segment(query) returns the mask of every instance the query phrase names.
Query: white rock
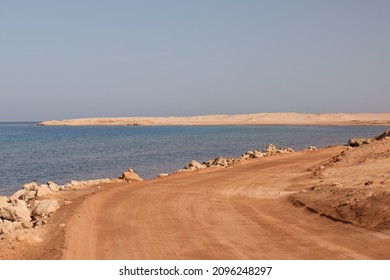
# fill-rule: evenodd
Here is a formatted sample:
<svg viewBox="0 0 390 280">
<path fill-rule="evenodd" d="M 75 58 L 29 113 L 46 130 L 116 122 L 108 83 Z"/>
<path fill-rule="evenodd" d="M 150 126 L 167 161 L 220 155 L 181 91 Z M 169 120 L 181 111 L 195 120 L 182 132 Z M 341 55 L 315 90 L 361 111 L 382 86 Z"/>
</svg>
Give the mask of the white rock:
<svg viewBox="0 0 390 280">
<path fill-rule="evenodd" d="M 47 199 L 36 203 L 32 211 L 31 215 L 34 217 L 42 217 L 46 216 L 51 213 L 55 212 L 59 207 L 59 204 L 57 200 L 51 199 Z"/>
<path fill-rule="evenodd" d="M 272 144 L 268 144 L 265 148 L 263 152 L 264 153 L 268 155 L 272 154 L 277 152 L 277 147 L 276 149 L 275 145 Z"/>
<path fill-rule="evenodd" d="M 221 157 L 216 157 L 218 158 L 214 158 L 216 159 L 214 160 L 212 165 L 215 166 L 220 166 L 224 167 L 228 165 L 227 160 L 225 158 Z"/>
<path fill-rule="evenodd" d="M 48 183 L 47 181 L 47 185 L 50 190 L 56 192 L 60 190 L 60 186 L 53 182 L 49 181 Z"/>
<path fill-rule="evenodd" d="M 35 182 L 30 182 L 32 183 L 28 183 L 24 185 L 23 184 L 23 189 L 30 191 L 36 191 L 38 187 L 38 184 Z"/>
<path fill-rule="evenodd" d="M 10 221 L 6 220 L 5 219 L 1 225 L 0 223 L 0 234 L 7 234 L 13 232 L 15 229 L 15 224 Z"/>
<path fill-rule="evenodd" d="M 136 173 L 131 169 L 129 167 L 128 171 L 125 171 L 120 178 L 121 179 L 125 180 L 129 182 L 134 182 L 143 181 L 143 179 Z"/>
<path fill-rule="evenodd" d="M 14 222 L 14 221 L 21 222 L 29 222 L 31 219 L 29 210 L 28 210 L 26 202 L 21 200 L 15 200 L 11 202 L 13 203 L 1 204 L 0 207 L 0 218 Z"/>
<path fill-rule="evenodd" d="M 34 199 L 36 196 L 36 191 L 31 191 L 22 189 L 16 192 L 12 195 L 11 194 L 10 199 L 11 201 L 20 199 L 21 200 L 28 201 Z"/>
<path fill-rule="evenodd" d="M 39 197 L 46 196 L 52 193 L 51 189 L 46 185 L 42 185 L 37 188 L 36 196 Z"/>
<path fill-rule="evenodd" d="M 193 170 L 202 169 L 206 167 L 195 160 L 192 160 L 189 164 L 184 167 L 184 169 L 192 171 Z"/>
<path fill-rule="evenodd" d="M 8 205 L 8 201 L 9 201 L 8 197 L 2 196 L 0 196 L 0 208 Z"/>
<path fill-rule="evenodd" d="M 253 155 L 255 159 L 256 158 L 260 158 L 263 157 L 263 152 L 262 154 L 259 150 L 255 150 Z"/>
</svg>

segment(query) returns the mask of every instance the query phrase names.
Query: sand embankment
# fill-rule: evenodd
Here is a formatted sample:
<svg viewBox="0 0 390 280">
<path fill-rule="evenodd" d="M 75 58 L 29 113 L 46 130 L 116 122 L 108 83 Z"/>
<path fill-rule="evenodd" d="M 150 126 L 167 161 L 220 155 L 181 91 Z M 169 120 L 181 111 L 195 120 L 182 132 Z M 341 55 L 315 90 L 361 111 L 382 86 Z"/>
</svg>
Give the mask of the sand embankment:
<svg viewBox="0 0 390 280">
<path fill-rule="evenodd" d="M 380 113 L 376 114 L 370 113 L 358 113 L 354 114 L 340 113 L 311 114 L 297 113 L 260 113 L 258 114 L 222 115 L 191 116 L 185 117 L 134 117 L 112 118 L 85 118 L 79 119 L 57 120 L 46 121 L 39 123 L 39 125 L 52 126 L 82 126 L 95 125 L 99 126 L 112 125 L 122 126 L 131 125 L 390 125 L 390 113 Z"/>
</svg>

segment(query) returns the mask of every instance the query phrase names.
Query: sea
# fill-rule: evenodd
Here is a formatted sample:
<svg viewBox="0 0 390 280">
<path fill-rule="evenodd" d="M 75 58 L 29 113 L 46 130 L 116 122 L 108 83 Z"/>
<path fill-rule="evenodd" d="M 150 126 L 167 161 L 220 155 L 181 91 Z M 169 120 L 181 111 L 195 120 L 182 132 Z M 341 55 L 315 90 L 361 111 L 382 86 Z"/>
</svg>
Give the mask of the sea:
<svg viewBox="0 0 390 280">
<path fill-rule="evenodd" d="M 193 159 L 202 162 L 219 156 L 228 157 L 237 157 L 248 150 L 263 149 L 267 144 L 272 143 L 279 147 L 290 147 L 297 151 L 309 146 L 324 147 L 331 145 L 342 145 L 347 143 L 348 139 L 358 137 L 371 137 L 379 134 L 390 127 L 376 126 L 85 126 L 81 127 L 61 126 L 37 126 L 35 122 L 0 122 L 0 195 L 9 195 L 22 188 L 23 184 L 34 181 L 40 184 L 53 181 L 59 184 L 63 184 L 71 180 L 85 180 L 101 178 L 116 178 L 129 168 L 133 168 L 143 179 L 151 179 L 162 173 L 171 173 L 182 168 Z"/>
</svg>

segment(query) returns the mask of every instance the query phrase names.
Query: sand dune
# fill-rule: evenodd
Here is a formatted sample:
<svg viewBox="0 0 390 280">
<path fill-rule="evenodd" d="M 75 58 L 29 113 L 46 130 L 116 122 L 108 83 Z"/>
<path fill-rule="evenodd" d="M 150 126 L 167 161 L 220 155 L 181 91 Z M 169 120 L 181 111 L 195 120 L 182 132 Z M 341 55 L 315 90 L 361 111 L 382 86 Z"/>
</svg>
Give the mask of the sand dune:
<svg viewBox="0 0 390 280">
<path fill-rule="evenodd" d="M 225 115 L 190 116 L 186 117 L 135 117 L 113 118 L 91 118 L 43 121 L 39 125 L 69 126 L 106 125 L 116 125 L 120 126 L 131 125 L 390 125 L 390 113 L 372 114 L 374 113 L 364 113 L 350 114 L 344 113 L 330 114 L 332 113 L 318 114 L 288 113 L 261 113 L 257 114 Z"/>
</svg>

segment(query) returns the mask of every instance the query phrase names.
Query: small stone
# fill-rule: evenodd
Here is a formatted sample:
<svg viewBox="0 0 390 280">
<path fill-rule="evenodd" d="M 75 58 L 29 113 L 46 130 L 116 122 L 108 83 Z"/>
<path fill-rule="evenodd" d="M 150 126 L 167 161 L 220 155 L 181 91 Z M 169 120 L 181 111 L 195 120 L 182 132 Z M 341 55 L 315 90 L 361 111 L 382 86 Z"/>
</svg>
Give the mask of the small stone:
<svg viewBox="0 0 390 280">
<path fill-rule="evenodd" d="M 20 242 L 24 242 L 28 239 L 27 238 L 26 234 L 22 233 L 23 234 L 18 234 L 15 239 L 16 241 Z"/>
<path fill-rule="evenodd" d="M 39 243 L 43 241 L 42 239 L 37 236 L 32 236 L 31 239 L 32 242 L 35 243 Z"/>
<path fill-rule="evenodd" d="M 32 228 L 33 226 L 34 225 L 30 222 L 23 222 L 22 225 L 23 228 L 28 229 Z"/>
<path fill-rule="evenodd" d="M 65 199 L 63 203 L 65 204 L 63 205 L 68 205 L 72 203 L 72 202 L 66 199 Z"/>
</svg>

